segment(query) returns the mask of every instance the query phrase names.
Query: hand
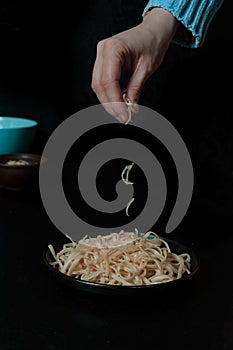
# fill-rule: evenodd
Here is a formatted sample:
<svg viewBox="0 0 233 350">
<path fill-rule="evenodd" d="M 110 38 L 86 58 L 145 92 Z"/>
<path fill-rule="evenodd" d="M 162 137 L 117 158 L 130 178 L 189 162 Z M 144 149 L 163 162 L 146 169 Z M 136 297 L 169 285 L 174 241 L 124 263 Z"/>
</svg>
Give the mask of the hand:
<svg viewBox="0 0 233 350">
<path fill-rule="evenodd" d="M 169 45 L 177 30 L 178 23 L 171 13 L 161 8 L 154 8 L 148 15 L 144 17 L 142 23 L 128 30 L 98 42 L 96 59 L 93 70 L 92 81 L 92 88 L 96 94 L 99 100 L 107 111 L 123 123 L 128 120 L 128 113 L 125 104 L 113 102 L 123 102 L 122 93 L 119 83 L 123 67 L 132 73 L 126 88 L 126 95 L 133 104 L 133 112 L 136 112 L 136 104 L 138 103 L 143 86 L 146 81 L 155 71 L 162 62 Z"/>
</svg>

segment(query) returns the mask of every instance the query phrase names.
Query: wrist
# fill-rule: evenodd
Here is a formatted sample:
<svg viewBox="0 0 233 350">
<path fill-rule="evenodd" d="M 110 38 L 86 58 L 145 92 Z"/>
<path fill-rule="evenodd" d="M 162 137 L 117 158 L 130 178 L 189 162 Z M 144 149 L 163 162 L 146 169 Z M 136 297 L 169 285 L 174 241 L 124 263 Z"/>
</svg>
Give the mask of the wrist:
<svg viewBox="0 0 233 350">
<path fill-rule="evenodd" d="M 169 37 L 170 41 L 172 40 L 176 33 L 180 25 L 179 21 L 167 10 L 160 7 L 152 7 L 148 9 L 144 15 L 143 20 L 143 25 L 145 25 L 149 30 L 153 32 L 157 32 L 159 27 L 162 28 L 159 30 L 165 34 L 165 35 Z"/>
</svg>

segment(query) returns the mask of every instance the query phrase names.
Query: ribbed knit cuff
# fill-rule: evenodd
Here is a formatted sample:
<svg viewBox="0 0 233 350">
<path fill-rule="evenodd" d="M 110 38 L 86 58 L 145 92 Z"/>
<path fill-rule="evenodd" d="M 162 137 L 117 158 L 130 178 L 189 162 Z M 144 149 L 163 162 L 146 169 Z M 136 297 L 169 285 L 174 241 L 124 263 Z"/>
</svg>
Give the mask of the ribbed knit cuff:
<svg viewBox="0 0 233 350">
<path fill-rule="evenodd" d="M 143 17 L 150 7 L 160 7 L 167 10 L 181 23 L 182 23 L 185 28 L 190 31 L 194 39 L 186 42 L 185 37 L 186 36 L 176 35 L 172 41 L 183 46 L 190 47 L 199 47 L 203 44 L 210 24 L 215 14 L 222 4 L 224 0 L 150 0 L 145 8 L 143 12 Z"/>
</svg>

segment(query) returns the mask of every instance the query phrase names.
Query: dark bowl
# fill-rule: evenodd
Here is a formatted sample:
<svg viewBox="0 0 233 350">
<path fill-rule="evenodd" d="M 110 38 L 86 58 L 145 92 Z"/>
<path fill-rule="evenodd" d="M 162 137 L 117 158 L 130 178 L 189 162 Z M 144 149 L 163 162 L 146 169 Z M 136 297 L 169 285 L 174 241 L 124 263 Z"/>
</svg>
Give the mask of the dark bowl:
<svg viewBox="0 0 233 350">
<path fill-rule="evenodd" d="M 55 279 L 68 286 L 82 291 L 105 295 L 124 296 L 131 296 L 154 295 L 157 293 L 164 293 L 164 291 L 169 290 L 169 292 L 175 292 L 177 288 L 183 289 L 186 285 L 188 288 L 188 281 L 193 281 L 193 279 L 196 275 L 199 270 L 200 264 L 199 258 L 195 252 L 190 248 L 180 243 L 165 237 L 160 237 L 168 243 L 172 251 L 178 254 L 185 253 L 189 253 L 191 257 L 191 273 L 185 275 L 181 278 L 173 281 L 162 283 L 149 285 L 139 286 L 129 286 L 111 285 L 103 284 L 92 282 L 82 280 L 71 277 L 62 273 L 55 267 L 50 264 L 54 261 L 54 259 L 48 247 L 45 249 L 43 257 L 45 263 L 49 271 Z M 53 244 L 52 244 L 56 252 L 60 251 L 65 243 L 70 242 L 64 235 L 64 238 L 59 240 Z"/>
<path fill-rule="evenodd" d="M 37 154 L 23 153 L 14 153 L 8 154 L 0 155 L 0 185 L 7 189 L 21 189 L 29 185 L 34 184 L 38 180 L 39 168 L 41 163 L 45 162 L 45 160 L 42 156 Z M 14 161 L 18 163 L 14 165 L 8 163 L 8 161 Z M 25 164 L 19 164 L 19 161 L 27 162 Z"/>
</svg>

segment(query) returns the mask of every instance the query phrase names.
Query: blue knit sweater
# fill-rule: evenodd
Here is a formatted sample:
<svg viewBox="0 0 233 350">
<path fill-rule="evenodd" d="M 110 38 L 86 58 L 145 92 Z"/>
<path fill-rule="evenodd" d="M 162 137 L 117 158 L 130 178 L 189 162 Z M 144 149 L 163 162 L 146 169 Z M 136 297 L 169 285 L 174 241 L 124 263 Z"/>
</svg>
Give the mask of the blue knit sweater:
<svg viewBox="0 0 233 350">
<path fill-rule="evenodd" d="M 192 47 L 196 48 L 202 45 L 205 39 L 208 28 L 215 14 L 223 3 L 223 0 L 150 0 L 144 10 L 143 15 L 147 12 L 150 7 L 160 7 L 165 9 L 172 13 L 175 18 L 187 29 L 192 33 L 193 40 L 185 40 L 185 36 L 180 35 L 176 35 L 173 41 L 183 46 Z"/>
</svg>

